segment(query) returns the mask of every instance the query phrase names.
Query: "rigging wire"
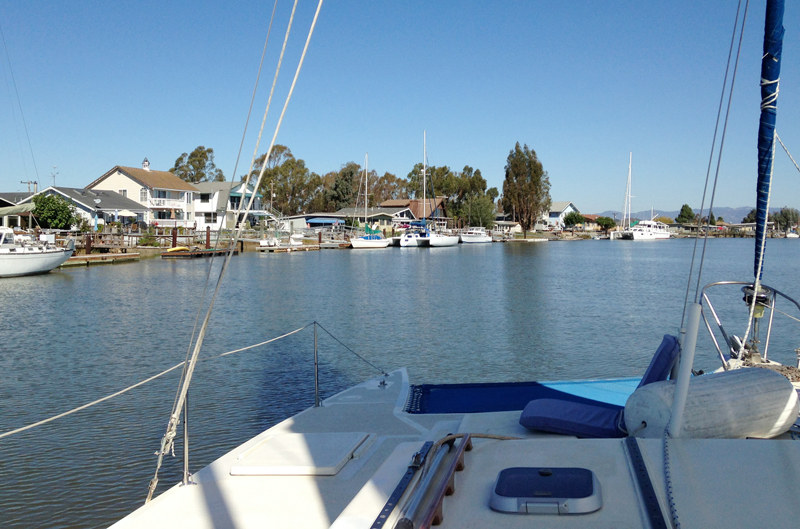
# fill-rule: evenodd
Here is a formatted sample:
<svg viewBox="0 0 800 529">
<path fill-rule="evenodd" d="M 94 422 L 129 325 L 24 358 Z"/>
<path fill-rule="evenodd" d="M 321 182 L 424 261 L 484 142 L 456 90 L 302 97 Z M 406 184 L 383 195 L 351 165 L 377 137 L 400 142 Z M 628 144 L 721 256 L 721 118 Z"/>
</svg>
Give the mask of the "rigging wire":
<svg viewBox="0 0 800 529">
<path fill-rule="evenodd" d="M 244 128 L 231 179 L 231 184 L 233 184 L 238 167 L 247 131 L 255 100 L 268 45 L 277 5 L 278 0 L 275 0 L 268 27 L 267 36 L 263 47 L 256 78 L 245 123 Z M 191 353 L 197 333 L 197 329 L 203 313 L 203 304 L 200 304 L 197 311 L 189 343 L 187 349 L 184 361 L 184 369 L 179 380 L 179 387 L 182 385 L 186 375 L 186 371 Z M 208 293 L 210 283 L 211 271 L 213 266 L 215 254 L 213 252 L 207 266 L 206 277 L 203 290 L 199 298 L 205 300 Z M 174 410 L 179 398 L 180 392 L 177 391 L 172 405 Z M 215 249 L 219 249 L 220 239 L 219 235 L 214 244 Z"/>
<path fill-rule="evenodd" d="M 713 200 L 719 175 L 719 171 L 732 98 L 742 45 L 744 30 L 749 4 L 749 0 L 745 2 L 744 12 L 742 13 L 742 1 L 739 0 L 735 17 L 721 93 L 708 164 L 700 210 L 701 216 L 704 209 L 714 158 L 716 153 L 717 162 L 712 189 L 709 213 L 713 210 Z M 684 328 L 692 282 L 694 275 L 695 263 L 698 247 L 698 239 L 695 239 L 686 290 L 680 330 Z M 705 252 L 707 246 L 709 226 L 707 217 L 706 231 L 699 261 L 695 288 L 694 303 L 699 302 L 700 283 Z M 720 131 L 720 122 L 723 116 L 722 112 L 727 96 L 727 103 L 718 150 L 716 144 L 718 135 Z M 732 58 L 737 34 L 739 35 L 739 40 L 735 58 Z M 740 12 L 742 14 L 741 25 L 739 23 Z M 728 84 L 728 76 L 731 75 L 730 86 Z M 733 61 L 733 71 L 731 74 L 731 65 Z"/>
<path fill-rule="evenodd" d="M 210 320 L 215 302 L 220 290 L 223 278 L 230 263 L 236 244 L 240 237 L 243 227 L 241 222 L 223 263 L 202 324 L 195 339 L 191 357 L 185 369 L 185 376 L 179 389 L 177 398 L 158 452 L 158 458 L 154 475 L 150 482 L 145 504 L 151 500 L 158 483 L 158 473 L 162 464 L 164 455 L 171 452 L 180 419 L 182 408 L 186 398 L 193 374 Z M 286 97 L 282 111 L 275 128 L 272 140 L 265 161 L 269 157 L 274 145 L 303 64 L 323 2 L 323 0 L 319 0 L 291 86 Z M 267 165 L 263 164 L 256 187 L 260 184 Z M 295 0 L 289 27 L 286 32 L 290 30 L 298 0 Z M 248 205 L 247 215 L 254 198 L 254 193 Z"/>
<path fill-rule="evenodd" d="M 9 52 L 7 47 L 4 33 L 2 29 L 2 25 L 0 25 L 0 38 L 2 41 L 10 76 L 12 83 L 16 99 L 29 149 L 35 175 L 38 182 L 39 180 L 39 174 L 35 159 L 28 129 L 21 103 L 21 101 L 16 81 L 14 74 Z"/>
</svg>

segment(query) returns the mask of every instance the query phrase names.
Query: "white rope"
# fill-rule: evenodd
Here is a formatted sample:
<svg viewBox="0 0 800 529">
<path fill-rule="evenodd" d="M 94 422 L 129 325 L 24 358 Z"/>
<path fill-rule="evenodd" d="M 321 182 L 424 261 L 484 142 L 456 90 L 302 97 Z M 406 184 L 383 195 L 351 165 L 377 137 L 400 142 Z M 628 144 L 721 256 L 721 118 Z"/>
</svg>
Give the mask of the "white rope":
<svg viewBox="0 0 800 529">
<path fill-rule="evenodd" d="M 162 376 L 170 372 L 183 366 L 185 362 L 182 362 L 157 374 L 119 391 L 68 411 L 20 428 L 0 434 L 0 439 L 40 426 L 98 404 L 110 399 L 116 397 Z"/>
<path fill-rule="evenodd" d="M 88 403 L 40 421 L 12 430 L 0 434 L 0 439 L 11 436 L 73 414 L 119 396 L 165 375 L 183 366 L 185 362 L 180 363 L 150 377 L 116 392 Z M 245 347 L 225 352 L 204 360 L 212 360 L 269 344 L 297 333 L 309 327 L 312 323 L 302 327 L 273 338 Z"/>
</svg>

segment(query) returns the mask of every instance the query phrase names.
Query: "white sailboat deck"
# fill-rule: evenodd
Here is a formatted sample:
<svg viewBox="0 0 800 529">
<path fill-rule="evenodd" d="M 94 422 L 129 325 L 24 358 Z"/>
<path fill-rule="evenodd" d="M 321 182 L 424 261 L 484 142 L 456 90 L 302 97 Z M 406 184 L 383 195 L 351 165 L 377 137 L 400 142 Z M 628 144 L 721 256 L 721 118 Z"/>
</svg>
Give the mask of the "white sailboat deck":
<svg viewBox="0 0 800 529">
<path fill-rule="evenodd" d="M 405 370 L 392 372 L 382 387 L 376 379 L 347 390 L 267 430 L 192 476 L 195 484 L 175 486 L 113 526 L 117 528 L 146 527 L 247 528 L 251 527 L 370 528 L 424 441 L 440 439 L 450 433 L 490 434 L 515 437 L 519 440 L 473 439 L 473 449 L 464 453 L 464 469 L 455 473 L 453 494 L 443 498 L 441 527 L 651 527 L 624 439 L 584 439 L 532 433 L 518 424 L 520 411 L 459 414 L 409 414 L 402 412 L 409 386 Z M 758 527 L 767 523 L 773 527 L 794 527 L 800 517 L 800 503 L 795 496 L 800 488 L 800 444 L 787 438 L 782 440 L 672 439 L 671 476 L 678 513 L 695 527 Z M 590 514 L 510 514 L 491 511 L 488 501 L 499 470 L 518 466 L 547 467 L 581 467 L 593 470 L 601 486 L 602 508 Z M 638 443 L 664 519 L 669 520 L 669 507 L 665 491 L 662 439 L 639 439 Z M 395 520 L 390 518 L 384 527 L 394 527 Z"/>
</svg>

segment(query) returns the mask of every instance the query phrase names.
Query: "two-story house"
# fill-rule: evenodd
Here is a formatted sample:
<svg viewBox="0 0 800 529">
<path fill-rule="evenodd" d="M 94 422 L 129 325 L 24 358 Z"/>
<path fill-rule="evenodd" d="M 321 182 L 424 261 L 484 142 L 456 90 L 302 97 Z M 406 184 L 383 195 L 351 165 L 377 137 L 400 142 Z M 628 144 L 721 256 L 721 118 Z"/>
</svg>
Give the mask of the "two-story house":
<svg viewBox="0 0 800 529">
<path fill-rule="evenodd" d="M 198 230 L 203 230 L 209 227 L 213 230 L 234 228 L 241 219 L 236 219 L 236 212 L 241 207 L 244 211 L 255 190 L 243 182 L 201 182 L 194 185 L 197 190 L 194 195 L 192 210 L 192 219 Z M 254 224 L 263 219 L 275 219 L 274 215 L 267 211 L 261 193 L 256 193 L 249 216 L 250 222 Z"/>
<path fill-rule="evenodd" d="M 144 223 L 167 227 L 193 226 L 192 204 L 197 188 L 168 171 L 151 170 L 149 161 L 145 157 L 141 168 L 116 166 L 90 184 L 87 189 L 107 190 L 116 192 L 142 205 L 146 210 Z"/>
</svg>

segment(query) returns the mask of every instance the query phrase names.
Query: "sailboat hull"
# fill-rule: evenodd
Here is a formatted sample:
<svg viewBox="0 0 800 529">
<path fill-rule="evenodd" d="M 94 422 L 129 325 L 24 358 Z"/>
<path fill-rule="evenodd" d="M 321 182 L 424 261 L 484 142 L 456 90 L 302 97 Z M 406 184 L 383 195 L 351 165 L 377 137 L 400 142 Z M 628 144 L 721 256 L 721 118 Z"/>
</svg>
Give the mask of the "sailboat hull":
<svg viewBox="0 0 800 529">
<path fill-rule="evenodd" d="M 369 249 L 384 248 L 388 247 L 391 242 L 391 239 L 381 238 L 370 239 L 364 238 L 355 238 L 350 240 L 351 248 L 358 249 Z"/>
</svg>

